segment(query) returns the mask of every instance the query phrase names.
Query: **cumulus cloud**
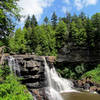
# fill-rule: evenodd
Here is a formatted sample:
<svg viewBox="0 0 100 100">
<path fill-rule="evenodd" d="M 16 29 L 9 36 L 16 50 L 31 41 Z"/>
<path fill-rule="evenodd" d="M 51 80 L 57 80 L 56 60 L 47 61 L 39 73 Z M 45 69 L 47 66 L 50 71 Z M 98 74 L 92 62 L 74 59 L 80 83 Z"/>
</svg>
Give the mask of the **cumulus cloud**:
<svg viewBox="0 0 100 100">
<path fill-rule="evenodd" d="M 96 5 L 98 1 L 99 0 L 74 0 L 74 3 L 77 8 L 77 10 L 79 10 L 90 5 Z"/>
<path fill-rule="evenodd" d="M 49 7 L 51 6 L 54 0 L 20 0 L 18 3 L 18 5 L 22 8 L 21 12 L 21 16 L 22 15 L 26 16 L 22 19 L 24 20 L 28 15 L 32 16 L 34 14 L 36 17 L 38 21 L 41 17 L 41 16 L 43 13 L 44 8 Z"/>
</svg>

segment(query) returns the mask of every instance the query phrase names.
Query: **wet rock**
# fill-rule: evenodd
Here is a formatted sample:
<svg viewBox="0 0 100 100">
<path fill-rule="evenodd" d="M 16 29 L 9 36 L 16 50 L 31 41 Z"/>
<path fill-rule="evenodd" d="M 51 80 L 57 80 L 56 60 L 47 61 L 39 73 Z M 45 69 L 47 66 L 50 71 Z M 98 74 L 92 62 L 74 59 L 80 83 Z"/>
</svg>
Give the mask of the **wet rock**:
<svg viewBox="0 0 100 100">
<path fill-rule="evenodd" d="M 85 78 L 81 79 L 83 80 L 73 80 L 74 86 L 76 89 L 83 90 L 89 90 L 91 92 L 96 92 L 100 94 L 100 84 L 98 84 L 94 83 L 91 79 L 91 77 L 87 77 Z"/>
<path fill-rule="evenodd" d="M 56 59 L 56 57 L 54 56 L 48 56 L 46 57 L 47 61 L 48 61 L 52 63 L 54 63 Z"/>
<path fill-rule="evenodd" d="M 100 94 L 100 87 L 98 88 L 97 88 L 96 92 Z"/>
<path fill-rule="evenodd" d="M 97 87 L 96 86 L 92 86 L 91 88 L 90 86 L 90 92 L 93 92 L 97 90 Z"/>
<path fill-rule="evenodd" d="M 84 89 L 89 90 L 90 88 L 90 84 L 89 83 L 85 83 L 83 87 Z"/>
<path fill-rule="evenodd" d="M 77 85 L 79 88 L 83 88 L 83 82 L 80 80 L 79 79 Z"/>
<path fill-rule="evenodd" d="M 32 89 L 30 90 L 33 95 L 33 97 L 34 95 L 36 99 L 39 100 L 49 100 L 47 96 L 46 97 L 45 88 L 41 88 L 39 89 Z"/>
</svg>

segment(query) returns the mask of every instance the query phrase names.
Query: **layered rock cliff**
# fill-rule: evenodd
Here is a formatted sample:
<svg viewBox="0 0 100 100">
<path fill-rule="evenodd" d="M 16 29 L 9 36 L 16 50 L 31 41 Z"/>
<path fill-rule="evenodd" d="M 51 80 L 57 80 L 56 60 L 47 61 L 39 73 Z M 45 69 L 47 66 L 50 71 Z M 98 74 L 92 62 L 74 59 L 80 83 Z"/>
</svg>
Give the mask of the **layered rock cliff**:
<svg viewBox="0 0 100 100">
<path fill-rule="evenodd" d="M 62 62 L 68 64 L 68 65 L 72 65 L 84 63 L 90 65 L 96 65 L 100 63 L 100 44 L 99 42 L 95 48 L 94 47 L 92 48 L 86 46 L 82 47 L 84 46 L 78 46 L 76 45 L 72 42 L 68 42 L 68 44 L 64 46 L 64 47 L 60 49 L 58 56 L 57 62 L 60 63 Z"/>
<path fill-rule="evenodd" d="M 46 97 L 44 89 L 48 86 L 47 80 L 45 74 L 45 65 L 44 61 L 43 56 L 29 55 L 6 55 L 4 59 L 5 63 L 9 65 L 10 62 L 10 64 L 13 68 L 10 67 L 14 73 L 21 78 L 22 78 L 22 84 L 25 84 L 29 90 L 32 94 L 33 96 L 35 95 L 37 99 L 38 100 L 47 100 L 47 97 Z M 55 57 L 45 57 L 50 67 L 54 66 L 53 65 L 53 63 L 55 59 Z"/>
</svg>

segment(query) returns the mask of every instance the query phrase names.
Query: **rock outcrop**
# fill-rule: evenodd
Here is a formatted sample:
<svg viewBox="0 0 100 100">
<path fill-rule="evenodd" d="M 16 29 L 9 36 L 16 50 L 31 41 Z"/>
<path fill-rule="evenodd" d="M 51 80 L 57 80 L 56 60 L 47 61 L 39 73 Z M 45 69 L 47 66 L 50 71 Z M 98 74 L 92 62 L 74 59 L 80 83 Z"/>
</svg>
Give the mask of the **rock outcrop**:
<svg viewBox="0 0 100 100">
<path fill-rule="evenodd" d="M 100 84 L 97 84 L 91 80 L 91 77 L 88 77 L 84 78 L 80 80 L 75 80 L 73 81 L 74 85 L 75 88 L 81 90 L 89 90 L 91 92 L 96 92 L 100 94 Z"/>
<path fill-rule="evenodd" d="M 33 96 L 35 95 L 37 99 L 38 100 L 48 100 L 45 94 L 44 88 L 47 87 L 48 83 L 47 84 L 47 80 L 45 76 L 45 66 L 43 56 L 29 55 L 12 55 L 12 56 L 14 59 L 15 60 L 11 63 L 16 63 L 12 65 L 17 65 L 14 69 L 14 72 L 19 76 L 22 78 L 22 84 L 25 84 L 29 90 L 32 94 Z M 55 59 L 55 57 L 45 56 L 47 57 L 45 57 L 47 61 L 51 68 L 53 65 L 53 63 Z M 9 55 L 5 56 L 5 60 L 6 64 L 8 63 L 11 58 L 11 55 L 7 56 Z M 15 72 L 19 70 L 16 67 L 19 67 L 20 69 L 20 74 L 17 73 L 19 72 Z"/>
<path fill-rule="evenodd" d="M 86 46 L 82 47 L 84 46 L 78 46 L 76 45 L 72 42 L 68 42 L 68 44 L 64 46 L 64 47 L 60 49 L 58 56 L 57 62 L 59 63 L 64 62 L 68 65 L 73 65 L 77 64 L 75 65 L 83 63 L 90 65 L 94 65 L 93 66 L 98 64 L 99 62 L 100 64 L 100 43 L 97 44 L 97 47 L 93 48 L 90 48 Z"/>
</svg>

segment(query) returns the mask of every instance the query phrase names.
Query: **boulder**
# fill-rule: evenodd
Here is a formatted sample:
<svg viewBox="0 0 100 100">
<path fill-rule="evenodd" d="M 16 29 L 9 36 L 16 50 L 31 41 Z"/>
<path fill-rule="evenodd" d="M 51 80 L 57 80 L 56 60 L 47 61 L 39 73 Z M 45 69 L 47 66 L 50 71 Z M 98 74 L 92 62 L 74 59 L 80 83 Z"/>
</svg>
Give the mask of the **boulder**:
<svg viewBox="0 0 100 100">
<path fill-rule="evenodd" d="M 56 57 L 54 56 L 47 56 L 46 58 L 48 62 L 54 63 L 56 59 Z"/>
<path fill-rule="evenodd" d="M 97 87 L 95 86 L 90 87 L 90 90 L 88 91 L 93 92 L 97 90 Z"/>
<path fill-rule="evenodd" d="M 100 87 L 98 88 L 97 88 L 96 92 L 100 94 Z"/>
</svg>

